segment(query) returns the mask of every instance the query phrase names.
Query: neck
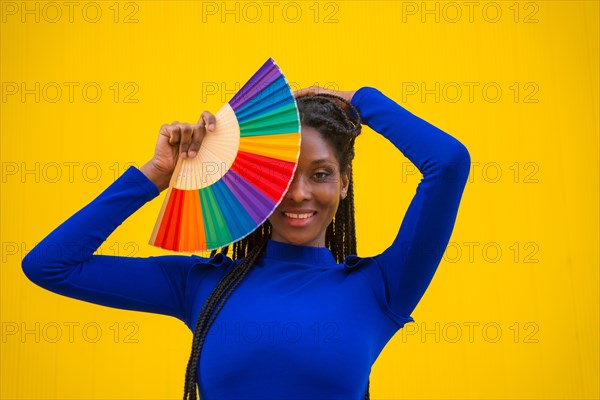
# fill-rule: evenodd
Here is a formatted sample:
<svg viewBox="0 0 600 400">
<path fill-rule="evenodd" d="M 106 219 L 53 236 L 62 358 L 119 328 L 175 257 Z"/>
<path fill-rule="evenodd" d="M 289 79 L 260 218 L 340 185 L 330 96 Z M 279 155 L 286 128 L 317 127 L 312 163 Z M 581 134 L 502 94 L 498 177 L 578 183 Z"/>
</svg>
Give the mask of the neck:
<svg viewBox="0 0 600 400">
<path fill-rule="evenodd" d="M 286 262 L 292 262 L 302 264 L 307 264 L 323 266 L 332 265 L 336 265 L 337 263 L 330 249 L 324 246 L 300 245 L 285 242 L 281 242 L 275 239 L 269 239 L 266 249 L 265 254 L 266 259 L 278 260 Z"/>
<path fill-rule="evenodd" d="M 325 231 L 318 237 L 311 240 L 303 242 L 286 239 L 282 236 L 274 232 L 271 235 L 271 240 L 292 245 L 299 246 L 322 247 L 326 247 L 325 242 Z"/>
</svg>

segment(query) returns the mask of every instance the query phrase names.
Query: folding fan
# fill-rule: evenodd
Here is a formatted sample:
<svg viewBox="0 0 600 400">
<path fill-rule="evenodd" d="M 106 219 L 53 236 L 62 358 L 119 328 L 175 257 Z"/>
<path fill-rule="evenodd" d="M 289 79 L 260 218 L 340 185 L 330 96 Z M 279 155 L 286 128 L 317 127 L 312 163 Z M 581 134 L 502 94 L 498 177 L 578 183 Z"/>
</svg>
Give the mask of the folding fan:
<svg viewBox="0 0 600 400">
<path fill-rule="evenodd" d="M 296 168 L 300 149 L 300 127 L 299 114 L 293 93 L 286 79 L 273 59 L 269 58 L 238 92 L 215 115 L 216 119 L 215 130 L 206 132 L 199 151 L 195 157 L 178 160 L 164 201 L 150 240 L 150 244 L 165 249 L 184 252 L 212 250 L 238 241 L 252 232 L 269 217 L 281 200 L 288 188 Z"/>
</svg>

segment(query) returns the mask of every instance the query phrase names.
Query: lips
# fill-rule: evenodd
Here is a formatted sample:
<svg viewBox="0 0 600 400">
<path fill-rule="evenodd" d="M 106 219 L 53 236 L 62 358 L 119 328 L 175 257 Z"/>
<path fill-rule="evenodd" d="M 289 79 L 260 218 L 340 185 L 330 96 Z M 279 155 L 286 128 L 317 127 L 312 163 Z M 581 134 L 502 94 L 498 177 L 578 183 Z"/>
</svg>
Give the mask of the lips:
<svg viewBox="0 0 600 400">
<path fill-rule="evenodd" d="M 312 217 L 316 212 L 312 211 L 314 212 L 306 212 L 302 213 L 296 212 L 284 212 L 284 216 L 285 215 L 290 218 L 295 219 L 306 219 Z"/>
<path fill-rule="evenodd" d="M 308 209 L 289 209 L 282 211 L 282 215 L 287 224 L 292 227 L 302 227 L 310 225 L 313 220 L 313 218 L 317 213 L 316 211 Z"/>
</svg>

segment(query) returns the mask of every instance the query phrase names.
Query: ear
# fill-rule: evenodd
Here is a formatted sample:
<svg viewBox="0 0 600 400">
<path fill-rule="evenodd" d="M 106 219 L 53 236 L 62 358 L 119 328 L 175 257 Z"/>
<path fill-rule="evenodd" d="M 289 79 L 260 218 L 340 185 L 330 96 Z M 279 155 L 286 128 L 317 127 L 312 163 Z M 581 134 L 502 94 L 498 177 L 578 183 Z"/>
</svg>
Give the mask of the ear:
<svg viewBox="0 0 600 400">
<path fill-rule="evenodd" d="M 340 195 L 341 199 L 344 199 L 347 195 L 348 194 L 349 182 L 350 171 L 351 167 L 348 167 L 345 172 L 341 174 L 341 191 Z"/>
</svg>

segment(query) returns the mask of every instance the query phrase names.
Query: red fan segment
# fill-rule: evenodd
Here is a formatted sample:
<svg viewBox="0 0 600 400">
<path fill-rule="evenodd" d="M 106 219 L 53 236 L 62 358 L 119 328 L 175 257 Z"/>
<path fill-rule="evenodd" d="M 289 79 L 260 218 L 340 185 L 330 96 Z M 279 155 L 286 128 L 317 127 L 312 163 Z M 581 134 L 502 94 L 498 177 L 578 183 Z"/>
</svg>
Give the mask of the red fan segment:
<svg viewBox="0 0 600 400">
<path fill-rule="evenodd" d="M 183 250 L 191 248 L 202 248 L 202 244 L 205 243 L 203 224 L 203 219 L 198 190 L 183 190 L 172 188 L 168 192 L 168 197 L 159 229 L 158 229 L 154 243 L 159 247 L 168 248 L 175 250 Z"/>
<path fill-rule="evenodd" d="M 276 203 L 280 201 L 282 193 L 286 191 L 294 172 L 295 167 L 295 163 L 290 162 L 248 153 L 239 150 L 237 156 L 231 167 L 236 173 Z"/>
</svg>

